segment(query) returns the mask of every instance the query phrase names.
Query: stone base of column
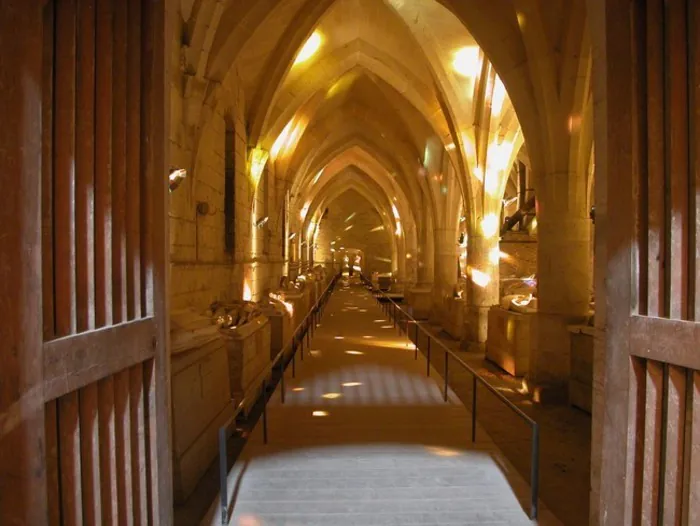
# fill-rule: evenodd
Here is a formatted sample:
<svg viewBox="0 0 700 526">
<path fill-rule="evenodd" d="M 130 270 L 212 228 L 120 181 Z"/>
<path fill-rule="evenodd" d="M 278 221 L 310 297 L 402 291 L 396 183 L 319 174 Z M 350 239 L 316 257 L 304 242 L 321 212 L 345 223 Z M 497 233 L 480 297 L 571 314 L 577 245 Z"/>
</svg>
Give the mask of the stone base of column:
<svg viewBox="0 0 700 526">
<path fill-rule="evenodd" d="M 585 317 L 569 317 L 542 313 L 538 313 L 533 325 L 532 346 L 529 372 L 526 379 L 529 391 L 532 393 L 534 402 L 547 403 L 568 403 L 569 395 L 569 385 L 571 361 L 569 325 L 585 322 Z"/>
<path fill-rule="evenodd" d="M 487 339 L 488 331 L 488 314 L 491 306 L 481 306 L 469 305 L 466 310 L 465 325 L 465 336 L 463 344 L 471 345 L 476 343 L 480 346 L 484 346 Z"/>
<path fill-rule="evenodd" d="M 417 285 L 407 290 L 405 290 L 404 295 L 405 302 L 411 307 L 413 317 L 417 320 L 427 320 L 430 316 L 432 308 L 432 285 Z"/>
<path fill-rule="evenodd" d="M 300 266 L 298 262 L 290 262 L 288 266 L 288 277 L 290 280 L 294 280 L 299 276 Z"/>
</svg>

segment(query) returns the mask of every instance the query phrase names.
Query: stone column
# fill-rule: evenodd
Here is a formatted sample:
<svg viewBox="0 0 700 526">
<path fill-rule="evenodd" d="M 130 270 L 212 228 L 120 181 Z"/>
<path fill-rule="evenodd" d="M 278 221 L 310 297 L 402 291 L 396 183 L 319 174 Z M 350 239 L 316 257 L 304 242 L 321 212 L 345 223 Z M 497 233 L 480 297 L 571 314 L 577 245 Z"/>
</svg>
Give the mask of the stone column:
<svg viewBox="0 0 700 526">
<path fill-rule="evenodd" d="M 457 282 L 458 238 L 456 230 L 447 228 L 435 230 L 435 265 L 434 298 L 435 302 L 441 310 L 445 307 L 445 298 L 452 298 L 454 287 Z"/>
<path fill-rule="evenodd" d="M 289 245 L 289 258 L 288 277 L 293 280 L 298 276 L 300 272 L 299 255 L 299 237 L 300 236 L 296 235 Z"/>
<path fill-rule="evenodd" d="M 471 233 L 468 238 L 467 253 L 467 270 L 468 280 L 465 329 L 466 341 L 470 343 L 484 344 L 487 338 L 488 328 L 488 312 L 491 307 L 499 303 L 499 268 L 498 259 L 493 254 L 500 254 L 498 236 L 486 237 L 479 233 Z"/>
<path fill-rule="evenodd" d="M 417 267 L 417 286 L 426 287 L 431 287 L 433 280 L 433 272 L 434 250 L 432 244 L 429 243 L 429 236 L 433 234 L 431 230 L 426 224 L 422 224 L 419 230 L 419 237 L 416 257 L 418 262 Z"/>
<path fill-rule="evenodd" d="M 421 251 L 417 254 L 418 264 L 417 281 L 415 285 L 405 292 L 405 300 L 412 307 L 413 316 L 417 319 L 428 319 L 432 309 L 432 299 L 433 261 L 434 257 L 433 246 L 429 239 L 429 235 L 432 235 L 432 230 L 424 222 L 419 229 L 418 249 Z"/>
<path fill-rule="evenodd" d="M 567 325 L 582 323 L 589 312 L 592 267 L 590 256 L 591 222 L 586 209 L 585 177 L 579 177 L 585 182 L 581 185 L 577 174 L 564 173 L 559 175 L 548 175 L 538 191 L 538 311 L 528 381 L 540 390 L 541 395 L 557 400 L 565 400 L 570 372 L 570 346 Z"/>
</svg>

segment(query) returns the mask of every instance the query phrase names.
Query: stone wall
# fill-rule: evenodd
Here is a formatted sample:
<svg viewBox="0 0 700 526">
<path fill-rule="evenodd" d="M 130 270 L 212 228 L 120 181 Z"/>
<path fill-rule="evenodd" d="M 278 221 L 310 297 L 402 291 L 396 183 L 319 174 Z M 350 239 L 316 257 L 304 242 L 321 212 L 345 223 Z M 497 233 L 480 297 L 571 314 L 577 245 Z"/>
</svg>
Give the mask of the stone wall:
<svg viewBox="0 0 700 526">
<path fill-rule="evenodd" d="M 514 233 L 509 233 L 501 240 L 500 249 L 506 256 L 501 259 L 500 268 L 500 274 L 501 278 L 512 277 L 519 277 L 533 275 L 537 273 L 537 239 L 526 234 Z"/>
<path fill-rule="evenodd" d="M 202 103 L 204 95 L 184 91 L 175 78 L 171 84 L 173 113 L 171 132 L 171 165 L 188 168 L 188 178 L 170 196 L 170 218 L 171 304 L 174 309 L 189 307 L 202 310 L 215 300 L 226 301 L 241 299 L 244 295 L 244 288 L 249 287 L 254 300 L 258 300 L 267 288 L 274 288 L 279 281 L 283 269 L 281 225 L 285 184 L 276 179 L 274 165 L 268 166 L 256 189 L 248 174 L 244 94 L 240 89 L 235 93 L 219 88 L 214 96 L 208 96 L 201 109 L 202 119 L 194 123 L 188 122 L 187 109 Z M 227 252 L 225 236 L 225 168 L 227 125 L 234 130 L 233 150 L 235 173 L 235 248 Z M 256 227 L 256 223 L 267 216 L 269 221 L 260 228 Z"/>
</svg>

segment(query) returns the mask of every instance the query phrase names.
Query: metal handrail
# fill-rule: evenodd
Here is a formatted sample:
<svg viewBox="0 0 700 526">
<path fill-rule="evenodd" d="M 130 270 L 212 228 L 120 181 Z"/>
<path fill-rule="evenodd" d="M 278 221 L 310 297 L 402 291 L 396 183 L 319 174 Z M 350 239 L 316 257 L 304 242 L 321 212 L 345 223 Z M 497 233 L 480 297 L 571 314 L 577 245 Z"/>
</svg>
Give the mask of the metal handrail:
<svg viewBox="0 0 700 526">
<path fill-rule="evenodd" d="M 229 430 L 252 400 L 263 400 L 262 414 L 263 426 L 263 443 L 268 444 L 267 415 L 267 404 L 270 398 L 267 391 L 269 383 L 272 379 L 272 373 L 278 366 L 280 370 L 280 386 L 281 402 L 285 403 L 285 387 L 284 372 L 291 361 L 292 367 L 292 374 L 295 378 L 296 370 L 296 356 L 297 348 L 301 349 L 300 357 L 303 362 L 304 341 L 305 337 L 307 348 L 310 343 L 310 337 L 314 332 L 317 324 L 323 313 L 327 301 L 341 274 L 336 274 L 310 310 L 296 328 L 290 341 L 278 353 L 266 368 L 262 383 L 260 396 L 256 392 L 243 398 L 236 407 L 233 414 L 219 429 L 219 468 L 221 525 L 228 525 L 228 464 L 227 445 L 229 437 Z M 286 362 L 284 358 L 291 349 L 291 358 Z"/>
<path fill-rule="evenodd" d="M 379 297 L 386 299 L 392 307 L 386 307 L 386 314 L 392 316 L 395 326 L 409 337 L 408 330 L 409 321 L 415 325 L 415 359 L 417 359 L 419 350 L 419 330 L 427 336 L 428 340 L 426 352 L 427 366 L 427 376 L 430 376 L 431 360 L 431 343 L 433 339 L 440 346 L 445 354 L 444 385 L 444 401 L 448 399 L 449 357 L 453 359 L 468 372 L 472 375 L 473 388 L 472 405 L 472 442 L 476 442 L 477 398 L 477 384 L 481 384 L 485 387 L 519 417 L 525 421 L 531 428 L 532 436 L 531 463 L 531 492 L 530 517 L 533 521 L 538 515 L 539 475 L 539 424 L 509 400 L 493 386 L 489 383 L 474 369 L 458 356 L 441 341 L 423 327 L 407 312 L 403 309 L 390 297 L 382 291 L 374 288 L 373 284 L 365 276 L 361 275 L 362 282 L 375 293 L 378 303 L 382 306 Z M 400 312 L 406 319 L 406 330 L 403 329 L 397 319 Z"/>
</svg>

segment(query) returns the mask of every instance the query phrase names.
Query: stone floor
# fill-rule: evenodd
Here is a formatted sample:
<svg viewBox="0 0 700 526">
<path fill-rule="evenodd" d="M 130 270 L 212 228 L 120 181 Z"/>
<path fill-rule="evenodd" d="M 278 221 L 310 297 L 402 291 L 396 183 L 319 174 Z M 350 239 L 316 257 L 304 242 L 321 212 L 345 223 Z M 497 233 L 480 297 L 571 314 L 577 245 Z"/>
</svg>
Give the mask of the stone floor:
<svg viewBox="0 0 700 526">
<path fill-rule="evenodd" d="M 435 369 L 428 379 L 423 355 L 415 359 L 413 344 L 398 334 L 364 287 L 340 285 L 330 301 L 324 317 L 303 362 L 297 362 L 295 379 L 288 368 L 286 379 L 286 404 L 281 403 L 279 388 L 270 401 L 267 415 L 269 444 L 263 444 L 262 421 L 258 422 L 233 470 L 229 474 L 230 525 L 243 526 L 292 525 L 519 525 L 534 524 L 528 518 L 529 487 L 482 428 L 477 428 L 477 443 L 471 444 L 470 414 L 452 391 L 444 402 L 441 383 Z M 217 497 L 202 524 L 219 525 L 219 501 Z M 553 515 L 541 505 L 538 524 L 560 525 Z"/>
<path fill-rule="evenodd" d="M 590 463 L 591 439 L 591 416 L 579 409 L 565 405 L 534 403 L 530 394 L 522 391 L 522 379 L 513 377 L 485 359 L 483 350 L 465 351 L 460 349 L 459 342 L 449 337 L 437 323 L 421 323 L 422 327 L 438 338 L 513 403 L 540 424 L 541 433 L 540 486 L 540 497 L 552 512 L 567 526 L 588 526 L 589 520 Z M 479 422 L 507 459 L 521 475 L 526 476 L 529 471 L 530 431 L 492 396 L 480 389 L 478 396 L 478 407 L 477 411 Z M 471 376 L 455 366 L 449 369 L 449 385 L 464 403 L 470 404 L 472 397 Z M 444 353 L 432 353 L 432 366 L 439 371 L 444 371 Z M 422 335 L 418 347 L 425 349 L 428 337 Z"/>
</svg>

